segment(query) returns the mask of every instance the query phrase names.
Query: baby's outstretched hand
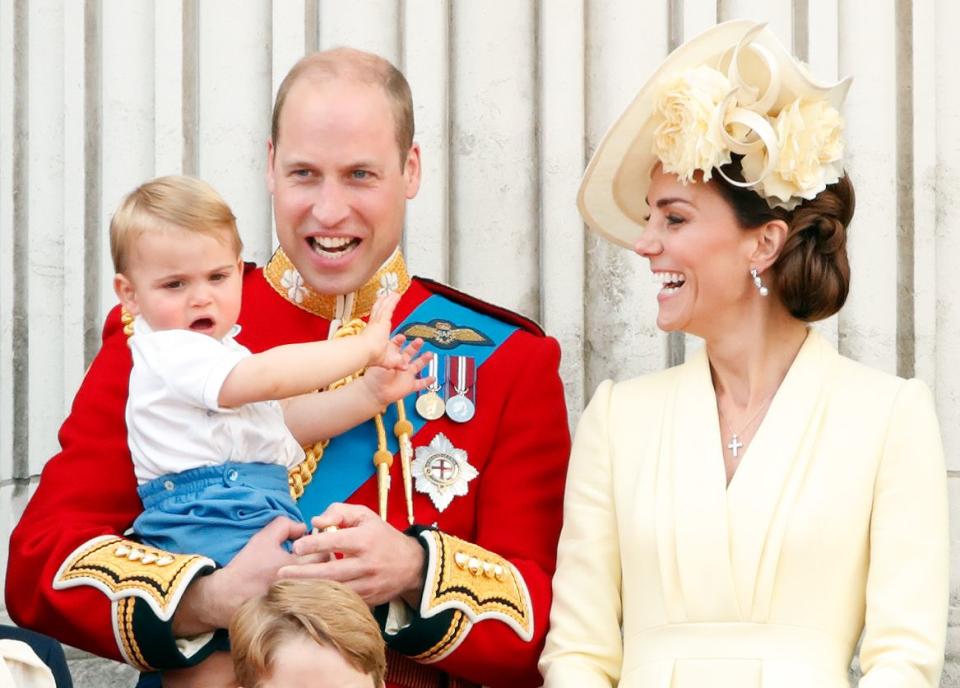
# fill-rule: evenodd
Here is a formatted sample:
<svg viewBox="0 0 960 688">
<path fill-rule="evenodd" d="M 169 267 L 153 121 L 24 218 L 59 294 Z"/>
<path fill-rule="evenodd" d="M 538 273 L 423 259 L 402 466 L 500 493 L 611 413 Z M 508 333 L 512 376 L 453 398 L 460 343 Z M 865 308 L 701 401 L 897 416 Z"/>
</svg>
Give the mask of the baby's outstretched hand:
<svg viewBox="0 0 960 688">
<path fill-rule="evenodd" d="M 371 362 L 371 366 L 398 371 L 406 370 L 422 345 L 422 340 L 416 340 L 405 347 L 406 336 L 399 334 L 388 340 L 382 356 L 377 362 Z"/>
<path fill-rule="evenodd" d="M 360 336 L 364 338 L 369 345 L 370 349 L 369 365 L 390 368 L 398 368 L 406 365 L 410 360 L 403 361 L 402 346 L 404 339 L 401 334 L 391 339 L 390 334 L 392 327 L 392 315 L 401 296 L 395 292 L 378 297 L 373 307 L 367 324 Z"/>
<path fill-rule="evenodd" d="M 373 396 L 382 407 L 428 387 L 435 380 L 431 377 L 421 378 L 417 376 L 429 362 L 430 356 L 425 354 L 418 356 L 424 341 L 418 338 L 404 347 L 404 335 L 396 335 L 390 342 L 390 346 L 396 351 L 389 351 L 387 357 L 400 357 L 390 361 L 396 365 L 374 365 L 368 368 L 361 379 Z"/>
</svg>

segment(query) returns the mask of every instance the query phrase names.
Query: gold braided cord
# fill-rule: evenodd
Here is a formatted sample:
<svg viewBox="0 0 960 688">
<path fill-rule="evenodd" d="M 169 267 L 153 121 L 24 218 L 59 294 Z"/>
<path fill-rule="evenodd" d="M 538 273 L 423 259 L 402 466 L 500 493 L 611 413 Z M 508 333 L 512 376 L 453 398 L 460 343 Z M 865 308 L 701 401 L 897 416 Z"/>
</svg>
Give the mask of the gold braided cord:
<svg viewBox="0 0 960 688">
<path fill-rule="evenodd" d="M 303 494 L 306 487 L 311 481 L 322 458 L 326 447 L 329 443 L 329 439 L 325 439 L 305 448 L 305 460 L 288 471 L 288 482 L 291 496 L 297 501 Z M 361 319 L 355 319 L 343 326 L 334 334 L 334 338 L 353 336 L 362 332 L 366 325 Z M 329 392 L 344 386 L 361 375 L 363 370 L 331 383 L 327 388 Z"/>
<path fill-rule="evenodd" d="M 305 447 L 305 458 L 301 463 L 289 470 L 288 475 L 288 482 L 291 496 L 297 501 L 303 494 L 306 486 L 311 480 L 322 458 L 329 440 L 325 439 L 317 442 L 309 447 Z"/>
<path fill-rule="evenodd" d="M 398 419 L 394 426 L 394 433 L 399 443 L 404 490 L 407 512 L 408 523 L 413 526 L 414 520 L 413 507 L 411 465 L 412 457 L 412 446 L 411 437 L 413 433 L 413 427 L 406 415 L 403 399 L 396 401 Z"/>
<path fill-rule="evenodd" d="M 382 416 L 379 412 L 374 418 L 374 420 L 377 436 L 377 445 L 378 450 L 387 450 L 387 444 L 385 426 Z"/>
<path fill-rule="evenodd" d="M 377 436 L 377 449 L 374 454 L 373 461 L 376 467 L 377 473 L 379 508 L 380 515 L 383 520 L 387 520 L 387 500 L 390 484 L 389 470 L 393 462 L 393 454 L 387 449 L 386 430 L 381 412 L 373 417 Z"/>
<path fill-rule="evenodd" d="M 123 332 L 128 338 L 128 346 L 129 344 L 129 338 L 134 334 L 134 317 L 125 307 L 121 307 L 121 322 L 123 326 Z"/>
</svg>

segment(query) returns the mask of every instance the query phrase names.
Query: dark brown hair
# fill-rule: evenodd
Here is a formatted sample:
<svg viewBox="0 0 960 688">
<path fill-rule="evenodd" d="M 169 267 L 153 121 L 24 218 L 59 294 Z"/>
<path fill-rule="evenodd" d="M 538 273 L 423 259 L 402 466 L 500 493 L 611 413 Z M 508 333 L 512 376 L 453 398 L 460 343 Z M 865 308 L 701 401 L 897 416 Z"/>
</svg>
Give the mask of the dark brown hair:
<svg viewBox="0 0 960 688">
<path fill-rule="evenodd" d="M 783 220 L 788 226 L 787 238 L 778 258 L 771 268 L 773 293 L 777 294 L 791 314 L 800 320 L 811 322 L 831 316 L 843 306 L 849 291 L 850 271 L 846 248 L 846 231 L 854 213 L 855 197 L 853 186 L 846 175 L 834 184 L 828 186 L 813 199 L 804 201 L 791 211 L 780 208 L 770 208 L 766 200 L 749 188 L 740 188 L 726 181 L 721 175 L 715 173 L 711 181 L 732 208 L 741 227 L 754 228 L 774 220 Z M 724 173 L 734 181 L 744 180 L 739 156 L 734 156 L 733 162 L 723 167 Z"/>
</svg>

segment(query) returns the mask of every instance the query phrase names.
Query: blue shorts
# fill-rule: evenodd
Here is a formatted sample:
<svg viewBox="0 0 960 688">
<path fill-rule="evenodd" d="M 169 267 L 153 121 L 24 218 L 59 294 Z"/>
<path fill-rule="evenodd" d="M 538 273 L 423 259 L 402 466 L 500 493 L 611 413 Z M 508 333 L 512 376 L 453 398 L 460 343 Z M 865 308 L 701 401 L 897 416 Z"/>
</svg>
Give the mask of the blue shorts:
<svg viewBox="0 0 960 688">
<path fill-rule="evenodd" d="M 228 462 L 222 465 L 196 468 L 179 473 L 162 476 L 140 486 L 137 491 L 145 508 L 133 525 L 134 532 L 144 543 L 173 553 L 198 553 L 212 558 L 221 566 L 226 565 L 253 536 L 278 516 L 285 516 L 297 522 L 302 521 L 302 516 L 289 492 L 287 468 L 278 464 Z"/>
</svg>

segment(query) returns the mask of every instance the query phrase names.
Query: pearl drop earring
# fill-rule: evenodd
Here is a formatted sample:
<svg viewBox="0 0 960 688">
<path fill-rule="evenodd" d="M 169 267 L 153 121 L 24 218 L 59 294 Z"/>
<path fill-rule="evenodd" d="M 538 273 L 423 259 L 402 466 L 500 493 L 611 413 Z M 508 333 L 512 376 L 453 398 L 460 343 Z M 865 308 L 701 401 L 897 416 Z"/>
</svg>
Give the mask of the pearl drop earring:
<svg viewBox="0 0 960 688">
<path fill-rule="evenodd" d="M 763 284 L 761 277 L 757 268 L 753 267 L 750 271 L 750 274 L 754 284 L 762 297 L 768 296 L 769 292 L 768 288 Z"/>
</svg>

